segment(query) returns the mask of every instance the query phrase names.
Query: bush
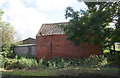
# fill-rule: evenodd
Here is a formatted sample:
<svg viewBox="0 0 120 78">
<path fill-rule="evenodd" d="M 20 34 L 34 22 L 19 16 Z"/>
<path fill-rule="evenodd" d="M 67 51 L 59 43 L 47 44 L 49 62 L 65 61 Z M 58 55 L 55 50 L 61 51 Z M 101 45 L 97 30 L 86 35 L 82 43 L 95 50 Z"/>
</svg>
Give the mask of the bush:
<svg viewBox="0 0 120 78">
<path fill-rule="evenodd" d="M 17 55 L 16 58 L 12 59 L 8 58 L 4 58 L 5 60 L 4 59 L 5 65 L 4 63 L 4 68 L 7 69 L 19 68 L 19 69 L 23 68 L 34 67 L 38 67 L 38 65 L 36 61 L 36 59 L 30 59 L 22 57 L 21 58 L 17 58 Z"/>
<path fill-rule="evenodd" d="M 39 60 L 39 65 L 41 68 L 45 68 L 48 67 L 48 64 L 46 60 L 42 58 L 42 59 Z"/>
<path fill-rule="evenodd" d="M 4 58 L 1 54 L 0 56 L 0 68 L 3 68 L 5 63 Z"/>
<path fill-rule="evenodd" d="M 21 57 L 19 60 L 20 63 L 26 67 L 30 67 L 38 65 L 37 64 L 36 59 L 32 59 Z"/>
<path fill-rule="evenodd" d="M 101 62 L 105 59 L 104 55 L 91 55 L 89 58 L 85 59 L 84 63 L 85 65 L 94 66 L 99 66 Z"/>
<path fill-rule="evenodd" d="M 45 67 L 52 68 L 63 68 L 67 66 L 66 64 L 67 62 L 64 58 L 56 57 L 48 60 L 43 59 L 43 58 L 39 60 L 39 66 L 42 68 L 47 68 Z"/>
<path fill-rule="evenodd" d="M 109 53 L 105 54 L 106 59 L 107 57 L 108 65 L 111 66 L 115 67 L 118 66 L 116 67 L 120 66 L 120 61 L 119 63 L 120 59 L 119 61 L 120 57 L 120 53 L 118 52 L 116 52 L 112 54 Z"/>
<path fill-rule="evenodd" d="M 19 63 L 17 59 L 11 59 L 5 58 L 5 62 L 4 67 L 6 69 L 18 68 L 19 66 L 19 64 L 17 63 Z M 20 66 L 21 66 L 21 65 L 20 64 Z"/>
<path fill-rule="evenodd" d="M 52 67 L 58 68 L 62 68 L 66 67 L 67 59 L 58 57 L 54 57 L 56 58 L 53 58 L 49 60 L 48 61 L 49 66 Z"/>
<path fill-rule="evenodd" d="M 118 63 L 118 59 L 119 61 L 118 56 L 119 58 L 120 54 L 118 54 L 114 53 L 116 54 L 112 54 L 98 55 L 92 55 L 88 58 L 79 58 L 69 59 L 58 57 L 53 58 L 48 60 L 43 59 L 43 58 L 39 60 L 39 66 L 35 58 L 31 58 L 23 57 L 15 56 L 15 58 L 13 59 L 0 57 L 2 60 L 0 60 L 0 61 L 4 62 L 0 65 L 0 67 L 3 67 L 7 69 L 18 68 L 32 68 L 36 67 L 45 68 L 58 68 L 73 67 L 79 67 L 83 66 L 96 67 L 100 66 L 101 68 L 101 66 L 110 65 L 115 66 L 119 66 Z"/>
<path fill-rule="evenodd" d="M 105 61 L 105 59 L 104 55 L 98 55 L 100 56 L 96 55 L 93 55 L 88 58 L 79 58 L 69 59 L 58 57 L 53 58 L 48 60 L 42 59 L 39 60 L 39 64 L 41 68 L 47 68 L 45 67 L 52 68 L 64 68 L 70 66 L 68 67 L 73 67 L 88 66 L 101 66 L 107 64 L 103 62 Z"/>
<path fill-rule="evenodd" d="M 16 54 L 11 51 L 2 51 L 4 52 L 0 52 L 0 56 L 1 55 L 5 58 L 15 58 Z"/>
</svg>

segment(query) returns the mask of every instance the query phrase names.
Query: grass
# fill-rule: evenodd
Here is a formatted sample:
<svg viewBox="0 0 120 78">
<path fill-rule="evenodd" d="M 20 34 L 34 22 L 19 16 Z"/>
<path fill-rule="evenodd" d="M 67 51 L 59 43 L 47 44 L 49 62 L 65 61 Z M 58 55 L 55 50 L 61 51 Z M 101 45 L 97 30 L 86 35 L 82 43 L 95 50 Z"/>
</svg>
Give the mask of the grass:
<svg viewBox="0 0 120 78">
<path fill-rule="evenodd" d="M 53 70 L 46 70 L 48 69 L 40 70 L 33 70 L 21 69 L 17 70 L 19 69 L 13 69 L 15 70 L 7 71 L 2 71 L 2 75 L 5 76 L 3 75 L 8 76 L 48 76 L 52 74 L 53 72 Z"/>
<path fill-rule="evenodd" d="M 90 56 L 89 58 L 85 59 L 69 59 L 57 57 L 49 60 L 40 59 L 39 62 L 39 66 L 37 63 L 35 59 L 29 59 L 24 57 L 18 58 L 17 57 L 13 59 L 7 58 L 3 58 L 5 59 L 5 63 L 3 67 L 6 68 L 2 71 L 1 69 L 3 76 L 78 76 L 83 75 L 87 76 L 91 75 L 95 76 L 99 75 L 100 76 L 117 76 L 119 73 L 120 69 L 114 67 L 117 67 L 118 63 L 118 59 L 116 58 L 115 58 L 117 54 L 116 53 L 112 55 L 112 58 L 110 54 L 106 54 L 109 56 L 103 55 L 99 56 L 99 57 L 96 55 Z M 112 66 L 110 65 L 112 64 Z M 111 62 L 112 60 L 112 63 Z M 6 69 L 8 69 L 6 70 L 5 70 Z"/>
<path fill-rule="evenodd" d="M 86 75 L 84 76 L 88 75 L 92 75 L 107 76 L 118 76 L 119 72 L 117 71 L 120 71 L 120 69 L 116 68 L 96 68 L 82 67 L 72 67 L 74 68 L 70 67 L 71 68 L 68 68 L 54 69 L 56 68 L 52 69 L 48 68 L 50 69 L 29 69 L 31 70 L 27 69 L 18 69 L 20 70 L 16 69 L 9 71 L 2 71 L 2 75 L 13 76 L 73 76 Z"/>
</svg>

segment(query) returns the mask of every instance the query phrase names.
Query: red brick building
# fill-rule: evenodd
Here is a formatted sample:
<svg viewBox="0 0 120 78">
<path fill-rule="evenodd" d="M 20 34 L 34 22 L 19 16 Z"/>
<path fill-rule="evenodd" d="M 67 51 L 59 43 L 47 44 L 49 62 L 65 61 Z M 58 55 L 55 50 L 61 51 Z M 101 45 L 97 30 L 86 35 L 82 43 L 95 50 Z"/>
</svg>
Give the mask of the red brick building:
<svg viewBox="0 0 120 78">
<path fill-rule="evenodd" d="M 66 39 L 67 37 L 64 33 L 64 32 L 59 26 L 59 25 L 64 24 L 64 25 L 69 24 L 65 22 L 63 23 L 58 23 L 44 24 L 42 25 L 37 35 L 36 36 L 36 55 L 38 59 L 43 58 L 50 58 L 58 56 L 61 57 L 72 58 L 87 57 L 94 54 L 101 54 L 100 50 L 97 46 L 90 44 L 86 43 L 80 44 L 83 46 L 76 46 L 70 41 Z"/>
</svg>

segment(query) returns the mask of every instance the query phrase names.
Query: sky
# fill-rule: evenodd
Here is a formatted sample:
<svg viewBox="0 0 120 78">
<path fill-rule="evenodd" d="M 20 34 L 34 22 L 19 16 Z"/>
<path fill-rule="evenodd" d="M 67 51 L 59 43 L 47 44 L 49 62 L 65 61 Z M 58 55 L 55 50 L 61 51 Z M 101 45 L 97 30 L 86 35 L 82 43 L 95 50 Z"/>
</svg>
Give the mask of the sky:
<svg viewBox="0 0 120 78">
<path fill-rule="evenodd" d="M 79 11 L 81 9 L 85 9 L 86 7 L 86 6 L 83 2 L 79 2 L 76 0 L 0 0 L 0 10 L 1 8 L 4 12 L 4 14 L 2 20 L 6 22 L 9 22 L 17 33 L 17 37 L 23 39 L 25 39 L 29 37 L 36 38 L 36 34 L 37 34 L 42 24 L 47 23 L 51 23 L 68 22 L 69 20 L 70 19 L 65 19 L 65 11 L 66 7 L 70 6 L 74 8 L 74 10 Z"/>
</svg>

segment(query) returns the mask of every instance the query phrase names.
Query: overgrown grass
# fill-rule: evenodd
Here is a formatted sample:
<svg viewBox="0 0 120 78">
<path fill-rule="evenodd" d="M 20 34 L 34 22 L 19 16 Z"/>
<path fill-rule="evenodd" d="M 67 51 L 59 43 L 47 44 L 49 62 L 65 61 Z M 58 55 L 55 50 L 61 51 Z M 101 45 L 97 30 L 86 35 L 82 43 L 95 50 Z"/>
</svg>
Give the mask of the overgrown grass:
<svg viewBox="0 0 120 78">
<path fill-rule="evenodd" d="M 79 67 L 83 66 L 92 67 L 99 67 L 111 65 L 112 66 L 119 66 L 119 61 L 120 53 L 115 53 L 113 54 L 109 54 L 101 55 L 97 56 L 99 55 L 93 55 L 88 58 L 78 58 L 70 59 L 58 57 L 53 58 L 48 60 L 42 59 L 39 60 L 39 63 L 36 62 L 38 61 L 34 58 L 30 58 L 22 57 L 18 58 L 17 56 L 14 58 L 2 58 L 2 62 L 3 61 L 1 65 L 0 66 L 5 68 L 6 69 L 20 68 L 18 69 L 27 68 L 36 68 L 36 67 L 45 69 L 46 68 L 60 68 L 75 67 Z"/>
<path fill-rule="evenodd" d="M 3 68 L 8 69 L 18 68 L 19 69 L 31 67 L 31 68 L 36 67 L 38 67 L 38 65 L 36 61 L 36 59 L 23 57 L 19 58 L 15 57 L 17 58 L 2 58 L 2 62 L 3 60 L 1 67 L 5 67 Z"/>
<path fill-rule="evenodd" d="M 103 66 L 108 65 L 109 62 L 107 58 L 103 55 L 98 55 L 100 56 L 96 55 L 93 55 L 88 58 L 76 58 L 72 59 L 62 58 L 58 57 L 54 58 L 48 60 L 42 59 L 39 60 L 39 66 L 43 68 L 60 68 L 75 67 L 79 67 L 83 66 L 92 67 L 99 67 Z"/>
<path fill-rule="evenodd" d="M 22 71 L 22 69 L 16 70 L 16 69 L 12 71 L 3 71 L 2 73 L 3 75 L 18 76 L 75 76 L 86 75 L 84 76 L 88 75 L 92 75 L 103 76 L 118 76 L 119 74 L 120 69 L 114 68 L 96 68 L 82 67 L 76 68 L 78 67 L 73 67 L 75 68 L 66 68 L 56 69 L 58 68 L 52 69 L 44 69 L 40 70 L 42 69 L 32 70 L 23 69 Z"/>
<path fill-rule="evenodd" d="M 119 70 L 118 67 L 120 63 L 119 64 L 119 59 L 120 53 L 116 53 L 112 54 L 97 55 L 93 55 L 88 58 L 78 58 L 70 59 L 58 57 L 53 58 L 48 60 L 44 59 L 40 59 L 38 64 L 35 58 L 20 57 L 16 56 L 14 57 L 16 58 L 10 58 L 0 57 L 2 60 L 0 60 L 1 61 L 2 61 L 2 64 L 0 64 L 1 67 L 3 67 L 8 70 L 12 69 L 14 71 L 7 72 L 9 71 L 3 71 L 3 75 L 13 75 L 30 76 L 42 76 L 59 75 L 64 75 L 65 73 L 70 74 L 68 73 L 75 75 L 79 75 L 83 74 L 83 75 L 87 73 L 88 74 L 95 74 L 102 75 L 109 74 L 113 74 L 117 75 Z M 16 69 L 18 70 L 15 70 Z"/>
<path fill-rule="evenodd" d="M 20 69 L 18 70 L 8 71 L 4 71 L 3 70 L 2 75 L 9 76 L 48 76 L 52 75 L 55 71 L 56 70 L 50 70 L 46 69 L 42 70 L 30 70 L 22 69 L 24 70 Z"/>
</svg>

